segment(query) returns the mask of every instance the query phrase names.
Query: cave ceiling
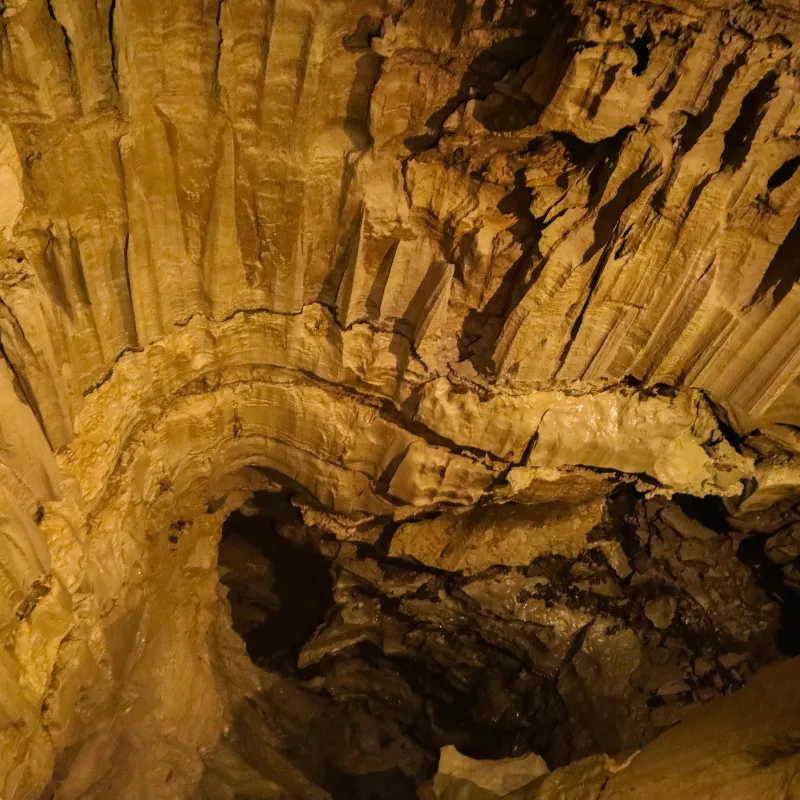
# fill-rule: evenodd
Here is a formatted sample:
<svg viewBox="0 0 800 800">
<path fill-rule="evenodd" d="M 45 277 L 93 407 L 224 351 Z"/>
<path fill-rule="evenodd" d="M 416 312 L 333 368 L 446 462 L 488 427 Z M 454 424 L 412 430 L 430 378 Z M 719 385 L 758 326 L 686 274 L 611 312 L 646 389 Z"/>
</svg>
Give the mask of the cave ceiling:
<svg viewBox="0 0 800 800">
<path fill-rule="evenodd" d="M 383 773 L 422 798 L 601 797 L 565 788 L 545 770 L 584 758 L 562 785 L 584 781 L 610 800 L 630 793 L 683 747 L 703 756 L 704 721 L 671 730 L 629 767 L 626 758 L 693 711 L 746 685 L 761 666 L 800 653 L 800 4 L 793 0 L 0 0 L 0 798 L 391 798 L 369 796 L 369 777 Z M 784 786 L 800 740 L 787 709 L 756 701 L 749 687 L 736 694 L 741 709 L 784 715 L 751 727 L 748 754 L 770 726 L 794 744 L 751 759 L 758 776 Z M 520 773 L 538 784 L 528 794 L 512 794 L 524 784 L 478 771 L 445 749 L 433 784 L 439 747 L 491 758 L 526 757 Z M 739 763 L 734 744 L 720 745 L 720 764 Z M 792 682 L 787 664 L 773 667 L 780 687 Z"/>
</svg>

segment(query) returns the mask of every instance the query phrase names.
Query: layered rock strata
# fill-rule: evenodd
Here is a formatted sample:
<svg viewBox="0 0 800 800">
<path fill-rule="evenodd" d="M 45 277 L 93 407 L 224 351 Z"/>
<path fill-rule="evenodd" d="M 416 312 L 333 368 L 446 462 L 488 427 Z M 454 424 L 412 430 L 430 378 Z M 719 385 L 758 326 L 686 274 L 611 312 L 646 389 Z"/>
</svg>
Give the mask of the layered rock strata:
<svg viewBox="0 0 800 800">
<path fill-rule="evenodd" d="M 616 614 L 638 629 L 614 633 L 641 648 L 638 631 L 695 630 L 690 601 L 711 618 L 706 659 L 714 666 L 730 647 L 755 666 L 767 650 L 747 643 L 774 628 L 777 612 L 733 553 L 745 538 L 780 607 L 790 607 L 798 581 L 794 506 L 800 496 L 796 250 L 800 191 L 796 62 L 800 12 L 795 3 L 430 0 L 288 1 L 9 0 L 0 5 L 0 676 L 0 795 L 5 798 L 228 797 L 243 780 L 257 796 L 325 796 L 280 747 L 281 731 L 304 722 L 305 694 L 254 668 L 233 628 L 216 565 L 223 521 L 257 492 L 290 492 L 308 527 L 325 531 L 346 574 L 373 569 L 364 547 L 448 585 L 455 606 L 482 602 L 509 632 L 548 586 L 600 596 L 581 630 L 585 645 Z M 725 527 L 700 534 L 668 503 L 674 495 L 724 498 Z M 639 538 L 623 548 L 624 530 L 609 531 L 614 497 L 636 495 Z M 670 585 L 666 593 L 616 589 L 626 570 Z M 637 610 L 612 614 L 616 590 Z M 518 583 L 529 599 L 502 599 Z M 343 610 L 352 588 L 335 586 Z"/>
</svg>

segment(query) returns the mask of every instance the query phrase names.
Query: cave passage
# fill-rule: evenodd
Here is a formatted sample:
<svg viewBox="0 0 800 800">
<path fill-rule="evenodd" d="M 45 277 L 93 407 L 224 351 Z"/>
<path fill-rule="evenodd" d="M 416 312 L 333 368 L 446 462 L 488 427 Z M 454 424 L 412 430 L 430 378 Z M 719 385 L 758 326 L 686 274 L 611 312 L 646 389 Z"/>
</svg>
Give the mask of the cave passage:
<svg viewBox="0 0 800 800">
<path fill-rule="evenodd" d="M 450 572 L 386 554 L 395 526 L 390 525 L 371 542 L 342 542 L 324 530 L 306 526 L 289 493 L 260 493 L 225 522 L 219 553 L 220 578 L 228 590 L 233 627 L 242 636 L 252 662 L 313 696 L 321 711 L 302 728 L 304 741 L 294 749 L 316 753 L 319 781 L 336 799 L 415 798 L 417 790 L 435 772 L 440 747 L 453 744 L 468 757 L 493 760 L 536 752 L 554 767 L 591 753 L 630 753 L 681 719 L 693 706 L 739 689 L 759 666 L 793 650 L 797 642 L 786 640 L 787 616 L 796 612 L 797 595 L 776 583 L 780 568 L 763 556 L 766 547 L 788 560 L 794 553 L 793 528 L 773 540 L 733 531 L 721 504 L 679 496 L 672 502 L 648 499 L 633 490 L 622 490 L 609 497 L 607 519 L 590 533 L 591 546 L 576 558 L 543 555 L 524 567 L 495 566 L 476 572 Z M 415 521 L 423 538 L 436 514 Z"/>
<path fill-rule="evenodd" d="M 301 514 L 290 503 L 288 495 L 278 493 L 261 497 L 259 513 L 247 515 L 238 510 L 225 521 L 219 553 L 220 577 L 227 586 L 234 628 L 244 639 L 249 656 L 258 666 L 285 676 L 295 674 L 299 650 L 325 620 L 333 605 L 330 565 L 310 543 L 302 538 L 290 538 L 291 533 L 304 532 Z"/>
</svg>

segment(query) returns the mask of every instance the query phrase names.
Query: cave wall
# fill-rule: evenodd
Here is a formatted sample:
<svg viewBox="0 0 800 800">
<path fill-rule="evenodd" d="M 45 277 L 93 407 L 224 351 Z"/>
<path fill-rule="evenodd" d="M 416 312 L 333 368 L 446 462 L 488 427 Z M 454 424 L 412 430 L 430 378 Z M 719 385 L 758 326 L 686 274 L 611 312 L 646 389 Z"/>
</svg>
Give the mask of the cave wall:
<svg viewBox="0 0 800 800">
<path fill-rule="evenodd" d="M 733 513 L 754 513 L 798 494 L 796 377 L 800 371 L 795 254 L 800 196 L 796 50 L 800 12 L 795 3 L 467 1 L 366 2 L 8 0 L 0 15 L 0 382 L 0 630 L 0 795 L 37 798 L 53 780 L 61 797 L 176 797 L 190 792 L 204 768 L 197 749 L 213 745 L 257 679 L 228 627 L 217 587 L 215 550 L 223 518 L 255 490 L 292 487 L 308 520 L 351 540 L 370 541 L 387 521 L 413 527 L 426 514 L 484 504 L 565 502 L 572 507 L 549 550 L 581 553 L 601 500 L 622 483 L 652 496 L 676 493 L 725 496 Z M 436 532 L 424 526 L 397 541 L 423 560 Z"/>
<path fill-rule="evenodd" d="M 737 695 L 704 707 L 635 755 L 617 760 L 604 755 L 595 756 L 547 773 L 539 762 L 521 759 L 481 762 L 444 758 L 427 797 L 443 800 L 494 800 L 502 796 L 511 800 L 619 800 L 623 798 L 661 800 L 677 797 L 716 797 L 725 798 L 758 797 L 791 800 L 798 795 L 800 759 L 797 752 L 797 696 L 790 688 L 797 680 L 798 660 L 770 667 Z"/>
</svg>

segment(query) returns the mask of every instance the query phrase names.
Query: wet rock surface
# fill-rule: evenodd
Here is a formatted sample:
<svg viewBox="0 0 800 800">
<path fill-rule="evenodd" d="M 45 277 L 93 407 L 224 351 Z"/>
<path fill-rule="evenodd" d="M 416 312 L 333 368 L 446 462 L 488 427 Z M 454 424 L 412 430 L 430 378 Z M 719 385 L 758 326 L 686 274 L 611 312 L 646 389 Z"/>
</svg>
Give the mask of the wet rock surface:
<svg viewBox="0 0 800 800">
<path fill-rule="evenodd" d="M 576 557 L 539 555 L 525 565 L 446 569 L 391 555 L 397 526 L 391 526 L 372 543 L 341 541 L 319 527 L 303 527 L 287 496 L 260 494 L 252 516 L 233 515 L 226 523 L 220 551 L 221 580 L 228 586 L 234 628 L 244 636 L 251 658 L 266 670 L 275 670 L 317 698 L 326 708 L 308 734 L 325 787 L 337 798 L 416 797 L 416 790 L 435 772 L 440 748 L 453 744 L 467 757 L 499 760 L 537 752 L 552 768 L 592 754 L 630 754 L 685 717 L 693 708 L 740 689 L 758 668 L 779 657 L 782 603 L 797 607 L 799 596 L 771 597 L 760 582 L 760 574 L 736 555 L 743 542 L 775 540 L 735 530 L 718 506 L 645 499 L 632 490 L 611 495 L 601 521 L 588 532 L 583 551 Z M 295 606 L 297 591 L 311 593 L 301 571 L 325 561 L 333 590 L 317 608 L 313 631 L 306 601 Z M 278 662 L 265 649 L 271 627 L 280 615 L 296 621 L 295 647 Z M 407 538 L 417 525 L 424 536 L 432 520 L 404 522 Z M 292 559 L 276 561 L 274 539 L 293 552 Z M 252 625 L 252 605 L 261 609 L 259 626 Z M 697 518 L 712 513 L 716 531 Z M 279 565 L 284 572 L 282 591 L 274 577 Z M 482 555 L 492 560 L 491 535 Z M 237 561 L 247 542 L 247 566 Z M 338 730 L 334 742 L 329 739 L 330 725 Z"/>
<path fill-rule="evenodd" d="M 0 796 L 9 800 L 231 800 L 238 796 L 280 798 L 383 797 L 426 791 L 442 745 L 511 758 L 537 748 L 553 766 L 588 753 L 573 772 L 540 776 L 541 797 L 612 790 L 623 755 L 692 712 L 745 683 L 759 664 L 798 650 L 800 454 L 800 1 L 780 0 L 0 0 Z M 792 728 L 784 724 L 785 742 L 753 741 L 716 773 L 678 748 L 681 766 L 728 781 L 731 762 L 791 789 Z M 251 517 L 256 493 L 290 493 L 297 510 Z M 450 759 L 453 780 L 495 787 L 489 772 Z M 237 509 L 253 523 L 249 531 L 220 530 Z M 738 786 L 739 797 L 771 795 Z"/>
</svg>

